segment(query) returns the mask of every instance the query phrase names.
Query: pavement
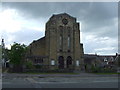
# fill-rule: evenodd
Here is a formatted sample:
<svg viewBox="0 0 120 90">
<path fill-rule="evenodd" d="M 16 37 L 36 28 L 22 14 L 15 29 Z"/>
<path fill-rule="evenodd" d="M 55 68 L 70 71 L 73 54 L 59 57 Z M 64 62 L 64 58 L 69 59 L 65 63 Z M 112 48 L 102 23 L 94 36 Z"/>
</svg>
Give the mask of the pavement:
<svg viewBox="0 0 120 90">
<path fill-rule="evenodd" d="M 100 74 L 87 73 L 83 73 L 69 74 L 30 74 L 16 73 L 4 73 L 3 72 L 2 77 L 9 77 L 7 76 L 12 77 L 110 77 L 108 76 L 113 77 L 118 77 L 118 74 L 104 74 L 98 75 Z"/>
</svg>

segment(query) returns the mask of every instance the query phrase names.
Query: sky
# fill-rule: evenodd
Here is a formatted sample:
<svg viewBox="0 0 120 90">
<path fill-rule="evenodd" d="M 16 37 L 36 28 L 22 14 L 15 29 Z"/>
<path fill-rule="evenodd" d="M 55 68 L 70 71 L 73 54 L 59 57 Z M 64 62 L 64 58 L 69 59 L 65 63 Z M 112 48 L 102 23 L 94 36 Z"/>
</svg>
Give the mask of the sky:
<svg viewBox="0 0 120 90">
<path fill-rule="evenodd" d="M 118 3 L 116 2 L 2 2 L 0 5 L 1 9 L 0 10 L 0 35 L 2 39 L 3 37 L 5 41 L 5 45 L 8 49 L 15 42 L 28 45 L 34 40 L 36 40 L 44 36 L 45 34 L 45 25 L 46 23 L 53 14 L 67 13 L 72 16 L 75 17 L 80 24 L 80 42 L 83 43 L 84 51 L 85 54 L 96 54 L 94 53 L 101 55 L 112 55 L 118 52 Z"/>
</svg>

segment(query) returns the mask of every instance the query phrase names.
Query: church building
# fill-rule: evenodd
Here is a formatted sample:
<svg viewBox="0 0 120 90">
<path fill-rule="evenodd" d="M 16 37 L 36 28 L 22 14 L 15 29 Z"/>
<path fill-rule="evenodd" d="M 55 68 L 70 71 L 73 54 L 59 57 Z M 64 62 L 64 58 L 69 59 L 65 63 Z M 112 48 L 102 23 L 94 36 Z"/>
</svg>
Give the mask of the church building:
<svg viewBox="0 0 120 90">
<path fill-rule="evenodd" d="M 84 63 L 83 58 L 84 52 L 83 48 L 83 44 L 81 43 L 80 42 L 80 25 L 77 21 L 76 18 L 71 16 L 66 13 L 62 13 L 60 14 L 54 15 L 51 17 L 50 18 L 46 24 L 45 29 L 45 36 L 37 40 L 35 40 L 28 46 L 28 50 L 26 56 L 26 61 L 31 61 L 35 64 L 33 65 L 40 65 L 45 69 L 53 70 L 58 69 L 68 69 L 77 70 L 81 70 L 81 67 L 82 69 Z"/>
</svg>

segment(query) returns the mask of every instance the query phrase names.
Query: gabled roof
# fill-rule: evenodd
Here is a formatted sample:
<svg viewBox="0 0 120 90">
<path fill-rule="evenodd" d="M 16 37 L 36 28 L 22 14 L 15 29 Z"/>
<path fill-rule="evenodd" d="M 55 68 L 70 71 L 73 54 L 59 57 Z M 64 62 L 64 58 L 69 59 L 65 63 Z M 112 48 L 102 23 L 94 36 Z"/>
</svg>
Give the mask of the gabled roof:
<svg viewBox="0 0 120 90">
<path fill-rule="evenodd" d="M 43 37 L 37 40 L 34 40 L 30 45 L 40 42 L 40 43 L 45 42 L 45 37 Z"/>
<path fill-rule="evenodd" d="M 104 61 L 104 59 L 107 59 L 109 62 L 113 57 L 114 61 L 116 59 L 116 55 L 103 55 L 91 54 L 84 54 L 84 58 L 95 59 L 96 57 L 97 60 Z"/>
<path fill-rule="evenodd" d="M 53 16 L 66 16 L 74 18 L 74 17 L 70 15 L 67 13 L 62 13 L 58 14 L 53 14 Z"/>
<path fill-rule="evenodd" d="M 53 14 L 50 18 L 51 21 L 54 17 L 55 18 L 61 17 L 65 16 L 76 19 L 76 18 L 66 13 L 61 13 L 59 14 Z"/>
<path fill-rule="evenodd" d="M 96 58 L 98 56 L 94 54 L 84 54 L 84 58 L 88 57 L 91 58 Z"/>
</svg>

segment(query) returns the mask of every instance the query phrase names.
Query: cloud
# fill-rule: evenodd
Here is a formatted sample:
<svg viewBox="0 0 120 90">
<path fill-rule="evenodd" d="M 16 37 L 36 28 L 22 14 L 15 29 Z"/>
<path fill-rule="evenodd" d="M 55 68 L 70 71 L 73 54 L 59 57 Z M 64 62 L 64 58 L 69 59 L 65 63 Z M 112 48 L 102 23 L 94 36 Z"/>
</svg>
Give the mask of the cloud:
<svg viewBox="0 0 120 90">
<path fill-rule="evenodd" d="M 32 29 L 26 28 L 22 28 L 22 30 L 20 31 L 10 33 L 6 32 L 2 35 L 6 37 L 4 37 L 5 41 L 6 47 L 10 48 L 10 43 L 11 45 L 15 42 L 28 45 L 34 40 L 36 40 L 44 36 L 44 33 L 40 31 L 37 31 Z"/>
<path fill-rule="evenodd" d="M 13 32 L 17 31 L 21 29 L 20 23 L 17 19 L 16 21 L 16 18 L 19 18 L 17 13 L 15 9 L 7 9 L 5 10 L 0 12 L 0 30 L 6 31 L 9 32 Z"/>
<path fill-rule="evenodd" d="M 16 9 L 5 9 L 1 11 L 0 14 L 0 36 L 3 36 L 1 37 L 5 39 L 6 48 L 7 46 L 10 50 L 10 44 L 13 44 L 13 42 L 23 43 L 29 45 L 34 39 L 38 39 L 43 36 L 44 36 L 45 29 L 44 24 L 45 20 L 44 22 L 45 19 L 39 18 L 41 19 L 37 19 L 39 20 L 37 21 L 33 19 L 26 20 L 24 17 L 21 17 Z"/>
<path fill-rule="evenodd" d="M 14 41 L 21 42 L 23 42 L 27 44 L 32 42 L 32 40 L 37 39 L 38 39 L 43 36 L 44 36 L 45 30 L 45 24 L 52 15 L 53 14 L 63 13 L 65 12 L 69 14 L 74 17 L 76 17 L 78 22 L 81 22 L 81 40 L 84 46 L 85 52 L 86 53 L 93 53 L 97 52 L 101 54 L 103 54 L 108 53 L 108 54 L 117 52 L 118 32 L 118 9 L 117 2 L 70 2 L 62 2 L 58 3 L 48 2 L 47 3 L 43 2 L 4 2 L 2 4 L 3 14 L 1 14 L 5 17 L 0 19 L 3 19 L 1 23 L 0 24 L 4 27 L 1 27 L 0 26 L 0 30 L 2 28 L 2 31 L 0 31 L 0 33 L 4 33 L 1 35 L 5 35 L 5 36 L 7 40 L 7 45 Z M 110 48 L 114 48 L 110 50 L 107 49 Z M 5 14 L 8 13 L 10 14 Z M 7 24 L 7 28 L 6 26 Z"/>
<path fill-rule="evenodd" d="M 89 53 L 106 54 L 115 54 L 117 52 L 118 48 L 118 41 L 115 39 L 108 37 L 97 37 L 96 35 L 92 34 L 86 34 L 81 36 L 83 36 L 83 38 L 84 44 L 83 44 L 85 52 L 86 54 L 86 52 Z"/>
<path fill-rule="evenodd" d="M 108 48 L 98 48 L 94 50 L 97 51 L 110 51 L 116 49 L 112 47 L 113 48 L 109 47 L 106 47 Z"/>
<path fill-rule="evenodd" d="M 70 14 L 74 15 L 72 16 L 80 17 L 84 15 L 86 16 L 84 17 L 89 17 L 86 19 L 90 18 L 89 19 L 94 21 L 94 20 L 99 18 L 96 17 L 102 18 L 106 18 L 104 19 L 108 18 L 109 19 L 111 17 L 115 17 L 115 13 L 118 13 L 116 12 L 117 10 L 117 6 L 116 8 L 117 2 L 107 3 L 103 2 L 105 3 L 99 2 L 101 3 L 95 2 L 89 2 L 91 3 L 83 2 L 10 2 L 8 3 L 4 2 L 2 3 L 3 7 L 8 8 L 15 8 L 25 15 L 27 17 L 31 16 L 31 17 L 35 18 L 42 17 L 47 17 L 54 13 L 67 12 Z M 90 17 L 87 16 L 92 16 Z M 84 19 L 86 18 L 82 18 Z M 111 13 L 112 12 L 114 13 Z"/>
</svg>

